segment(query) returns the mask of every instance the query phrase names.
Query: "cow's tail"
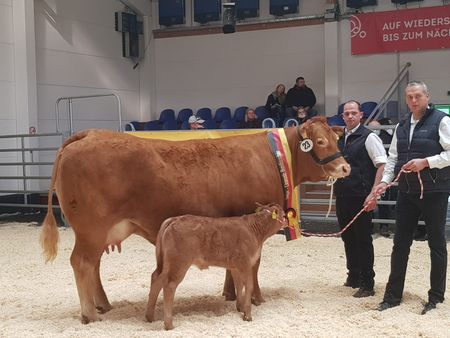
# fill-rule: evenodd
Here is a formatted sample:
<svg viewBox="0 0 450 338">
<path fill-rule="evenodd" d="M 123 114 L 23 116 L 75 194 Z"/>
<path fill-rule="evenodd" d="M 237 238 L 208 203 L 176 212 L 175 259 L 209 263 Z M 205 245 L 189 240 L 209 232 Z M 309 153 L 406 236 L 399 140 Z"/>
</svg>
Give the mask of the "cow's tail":
<svg viewBox="0 0 450 338">
<path fill-rule="evenodd" d="M 59 167 L 60 160 L 64 149 L 67 145 L 83 138 L 87 135 L 88 131 L 83 131 L 85 132 L 78 133 L 67 139 L 60 148 L 57 154 L 52 171 L 52 176 L 48 194 L 48 208 L 46 216 L 44 220 L 40 236 L 40 242 L 45 260 L 46 263 L 52 261 L 56 258 L 58 249 L 59 233 L 56 220 L 53 212 L 52 203 L 53 195 Z"/>
</svg>

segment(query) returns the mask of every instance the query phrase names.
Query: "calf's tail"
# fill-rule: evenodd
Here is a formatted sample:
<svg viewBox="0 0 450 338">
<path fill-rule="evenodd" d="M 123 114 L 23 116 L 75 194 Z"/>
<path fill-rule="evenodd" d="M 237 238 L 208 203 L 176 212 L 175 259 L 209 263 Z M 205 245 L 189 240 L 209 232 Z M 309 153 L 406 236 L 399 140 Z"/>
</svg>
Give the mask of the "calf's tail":
<svg viewBox="0 0 450 338">
<path fill-rule="evenodd" d="M 53 211 L 52 204 L 53 193 L 55 190 L 55 184 L 57 177 L 59 165 L 63 150 L 67 145 L 83 138 L 87 135 L 88 131 L 85 131 L 74 135 L 65 141 L 58 151 L 52 172 L 52 177 L 49 189 L 48 198 L 48 208 L 46 216 L 44 220 L 40 236 L 40 244 L 43 250 L 43 253 L 46 263 L 55 259 L 57 255 L 59 238 L 59 233 Z"/>
<path fill-rule="evenodd" d="M 156 243 L 156 251 L 157 269 L 158 273 L 161 273 L 163 269 L 163 239 L 164 233 L 167 228 L 171 223 L 172 218 L 167 218 L 162 224 L 158 233 Z"/>
</svg>

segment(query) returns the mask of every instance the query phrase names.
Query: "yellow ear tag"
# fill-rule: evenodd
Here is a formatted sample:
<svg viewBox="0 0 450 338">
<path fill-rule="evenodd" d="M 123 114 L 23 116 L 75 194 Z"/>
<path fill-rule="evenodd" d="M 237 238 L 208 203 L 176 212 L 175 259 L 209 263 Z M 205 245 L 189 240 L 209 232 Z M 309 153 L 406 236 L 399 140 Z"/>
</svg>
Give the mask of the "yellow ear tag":
<svg viewBox="0 0 450 338">
<path fill-rule="evenodd" d="M 272 219 L 277 219 L 277 213 L 278 212 L 274 211 L 272 213 Z"/>
</svg>

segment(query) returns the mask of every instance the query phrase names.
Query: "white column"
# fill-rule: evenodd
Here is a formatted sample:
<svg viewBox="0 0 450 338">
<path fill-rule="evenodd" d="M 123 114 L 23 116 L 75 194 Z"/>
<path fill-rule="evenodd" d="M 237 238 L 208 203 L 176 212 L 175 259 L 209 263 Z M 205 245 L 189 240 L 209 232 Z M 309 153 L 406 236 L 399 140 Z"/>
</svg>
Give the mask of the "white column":
<svg viewBox="0 0 450 338">
<path fill-rule="evenodd" d="M 34 0 L 12 0 L 13 16 L 14 48 L 14 72 L 16 88 L 15 87 L 16 107 L 16 117 L 17 133 L 28 133 L 30 125 L 37 127 L 38 118 L 37 113 L 37 95 L 36 72 L 35 30 L 34 9 Z"/>
<path fill-rule="evenodd" d="M 32 125 L 37 129 L 38 120 L 37 103 L 36 62 L 35 37 L 34 0 L 12 0 L 14 43 L 14 66 L 15 88 L 16 122 L 16 130 L 18 134 L 25 134 L 29 133 L 29 129 Z M 37 138 L 24 138 L 25 146 L 29 147 L 33 147 L 37 146 L 38 142 Z M 39 181 L 28 179 L 26 189 L 39 189 Z M 35 151 L 33 154 L 27 152 L 25 161 L 39 161 L 39 154 Z M 27 166 L 26 169 L 27 175 L 37 175 L 40 168 Z M 22 175 L 22 167 L 17 167 L 17 174 Z"/>
<path fill-rule="evenodd" d="M 336 114 L 340 102 L 341 90 L 340 52 L 340 23 L 335 21 L 331 22 L 325 22 L 324 27 L 324 39 L 325 47 L 324 45 L 325 57 L 325 108 L 326 116 L 332 116 Z"/>
</svg>

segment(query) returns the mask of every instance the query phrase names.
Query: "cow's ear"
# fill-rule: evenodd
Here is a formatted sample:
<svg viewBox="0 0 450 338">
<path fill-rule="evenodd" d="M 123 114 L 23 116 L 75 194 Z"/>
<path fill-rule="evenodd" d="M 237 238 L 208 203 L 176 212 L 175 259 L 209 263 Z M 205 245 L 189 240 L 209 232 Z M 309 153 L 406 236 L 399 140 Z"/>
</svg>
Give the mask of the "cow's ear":
<svg viewBox="0 0 450 338">
<path fill-rule="evenodd" d="M 303 139 L 307 139 L 308 138 L 307 127 L 311 124 L 307 122 L 310 122 L 310 120 L 308 121 L 300 126 L 300 131 L 299 129 L 300 135 L 301 135 Z"/>
<path fill-rule="evenodd" d="M 344 128 L 337 126 L 332 126 L 331 128 L 333 131 L 338 137 L 338 138 L 342 136 L 344 133 Z"/>
</svg>

